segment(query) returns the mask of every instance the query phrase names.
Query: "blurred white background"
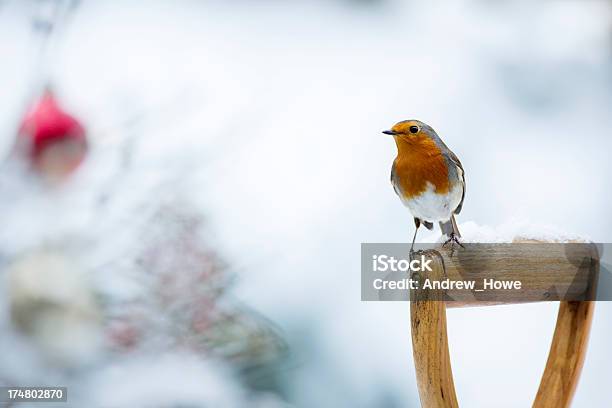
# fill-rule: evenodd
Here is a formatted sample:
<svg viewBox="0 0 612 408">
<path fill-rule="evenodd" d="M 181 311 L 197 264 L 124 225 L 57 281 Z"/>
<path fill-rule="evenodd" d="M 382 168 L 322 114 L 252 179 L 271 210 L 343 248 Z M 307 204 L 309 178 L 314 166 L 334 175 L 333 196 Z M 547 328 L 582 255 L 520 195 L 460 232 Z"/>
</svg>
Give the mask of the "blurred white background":
<svg viewBox="0 0 612 408">
<path fill-rule="evenodd" d="M 59 236 L 95 243 L 79 256 L 92 266 L 110 257 L 121 257 L 135 238 L 131 231 L 148 205 L 177 196 L 186 197 L 205 217 L 213 241 L 238 276 L 233 294 L 278 324 L 288 343 L 292 362 L 284 374 L 290 402 L 298 406 L 397 407 L 418 405 L 410 342 L 409 305 L 404 303 L 366 303 L 359 301 L 360 242 L 406 242 L 412 237 L 413 221 L 389 185 L 389 170 L 396 151 L 392 140 L 379 132 L 402 119 L 416 118 L 431 124 L 462 161 L 466 171 L 467 195 L 459 223 L 470 221 L 493 228 L 553 228 L 601 242 L 611 242 L 612 219 L 609 208 L 612 82 L 611 5 L 609 1 L 461 1 L 450 4 L 404 1 L 269 1 L 83 2 L 62 29 L 50 62 L 50 77 L 64 105 L 84 119 L 90 132 L 91 152 L 88 161 L 60 191 L 32 194 L 17 182 L 1 196 L 0 253 L 7 257 Z M 449 311 L 449 338 L 458 399 L 466 407 L 528 407 L 536 393 L 554 327 L 556 303 Z M 37 41 L 29 25 L 37 3 L 2 1 L 0 13 L 0 154 L 7 154 L 36 79 Z M 574 404 L 577 408 L 610 406 L 607 365 L 612 359 L 609 345 L 612 304 L 597 304 L 588 354 Z M 110 191 L 115 199 L 102 215 L 93 204 L 100 191 Z M 117 165 L 128 143 L 133 156 L 128 170 Z"/>
</svg>

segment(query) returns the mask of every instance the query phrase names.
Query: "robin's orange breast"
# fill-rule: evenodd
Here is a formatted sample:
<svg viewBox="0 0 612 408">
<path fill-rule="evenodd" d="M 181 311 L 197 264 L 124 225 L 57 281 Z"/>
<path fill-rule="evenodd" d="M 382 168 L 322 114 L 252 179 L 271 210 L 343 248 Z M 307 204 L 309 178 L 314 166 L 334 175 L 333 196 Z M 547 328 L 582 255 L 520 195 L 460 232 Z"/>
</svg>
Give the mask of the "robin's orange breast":
<svg viewBox="0 0 612 408">
<path fill-rule="evenodd" d="M 447 163 L 441 151 L 432 139 L 426 136 L 421 135 L 406 137 L 396 136 L 395 138 L 398 149 L 398 154 L 393 164 L 393 170 L 398 184 L 404 197 L 408 199 L 422 194 L 427 188 L 429 183 L 433 185 L 435 193 L 440 194 L 445 194 L 449 192 L 450 188 L 450 184 Z"/>
</svg>

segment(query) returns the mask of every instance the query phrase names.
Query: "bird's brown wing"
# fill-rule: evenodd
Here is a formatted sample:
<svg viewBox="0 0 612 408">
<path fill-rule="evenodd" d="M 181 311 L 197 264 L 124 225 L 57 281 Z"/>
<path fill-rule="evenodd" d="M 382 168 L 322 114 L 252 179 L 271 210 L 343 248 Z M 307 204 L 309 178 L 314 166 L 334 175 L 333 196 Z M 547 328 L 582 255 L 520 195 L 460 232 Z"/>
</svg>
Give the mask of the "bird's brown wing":
<svg viewBox="0 0 612 408">
<path fill-rule="evenodd" d="M 447 158 L 457 167 L 457 172 L 460 174 L 462 186 L 462 195 L 460 203 L 454 211 L 455 214 L 459 214 L 461 212 L 465 196 L 466 185 L 465 180 L 465 176 L 463 167 L 460 161 L 456 155 L 449 149 L 447 149 L 446 153 L 444 153 Z"/>
</svg>

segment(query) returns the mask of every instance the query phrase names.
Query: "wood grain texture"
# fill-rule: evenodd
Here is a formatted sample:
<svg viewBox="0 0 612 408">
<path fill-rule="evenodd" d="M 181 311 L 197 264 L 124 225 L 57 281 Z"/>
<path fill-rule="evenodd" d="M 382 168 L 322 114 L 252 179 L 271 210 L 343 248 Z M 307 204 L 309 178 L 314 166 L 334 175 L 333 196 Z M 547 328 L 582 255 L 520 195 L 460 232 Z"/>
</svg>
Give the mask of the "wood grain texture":
<svg viewBox="0 0 612 408">
<path fill-rule="evenodd" d="M 578 383 L 579 378 L 585 357 L 595 302 L 583 301 L 585 302 L 561 302 L 559 309 L 556 326 L 547 362 L 533 406 L 535 408 L 562 408 L 569 407 Z"/>
<path fill-rule="evenodd" d="M 464 244 L 465 248 L 456 250 L 453 256 L 449 255 L 448 250 L 437 249 L 444 256 L 445 274 L 451 281 L 474 280 L 480 285 L 484 277 L 505 281 L 520 281 L 523 289 L 500 291 L 487 290 L 479 292 L 475 291 L 453 289 L 445 292 L 448 298 L 447 307 L 451 308 L 458 307 L 487 306 L 501 304 L 530 303 L 544 301 L 567 300 L 592 300 L 593 288 L 596 282 L 598 259 L 597 247 L 589 243 L 574 243 L 566 244 L 552 243 L 523 242 L 508 244 Z"/>
<path fill-rule="evenodd" d="M 422 408 L 453 408 L 458 406 L 453 380 L 448 345 L 445 301 L 442 301 L 442 291 L 419 289 L 419 300 L 410 302 L 413 353 L 419 394 Z M 435 278 L 442 278 L 443 270 L 441 262 L 436 259 L 432 265 L 433 272 L 428 272 L 428 277 Z M 421 280 L 425 277 L 414 273 L 413 278 Z"/>
</svg>

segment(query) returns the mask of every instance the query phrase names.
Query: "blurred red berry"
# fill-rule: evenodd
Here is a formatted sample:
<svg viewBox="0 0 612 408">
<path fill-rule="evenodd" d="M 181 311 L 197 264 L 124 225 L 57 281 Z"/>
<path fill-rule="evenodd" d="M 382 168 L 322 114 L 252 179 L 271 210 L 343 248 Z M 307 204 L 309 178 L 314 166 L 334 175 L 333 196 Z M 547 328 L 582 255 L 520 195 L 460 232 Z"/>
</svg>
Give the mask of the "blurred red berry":
<svg viewBox="0 0 612 408">
<path fill-rule="evenodd" d="M 36 169 L 51 177 L 59 177 L 67 175 L 77 168 L 84 159 L 87 149 L 86 133 L 80 122 L 74 117 L 60 108 L 56 99 L 52 92 L 47 89 L 42 96 L 30 109 L 24 119 L 20 128 L 18 144 Z"/>
</svg>

